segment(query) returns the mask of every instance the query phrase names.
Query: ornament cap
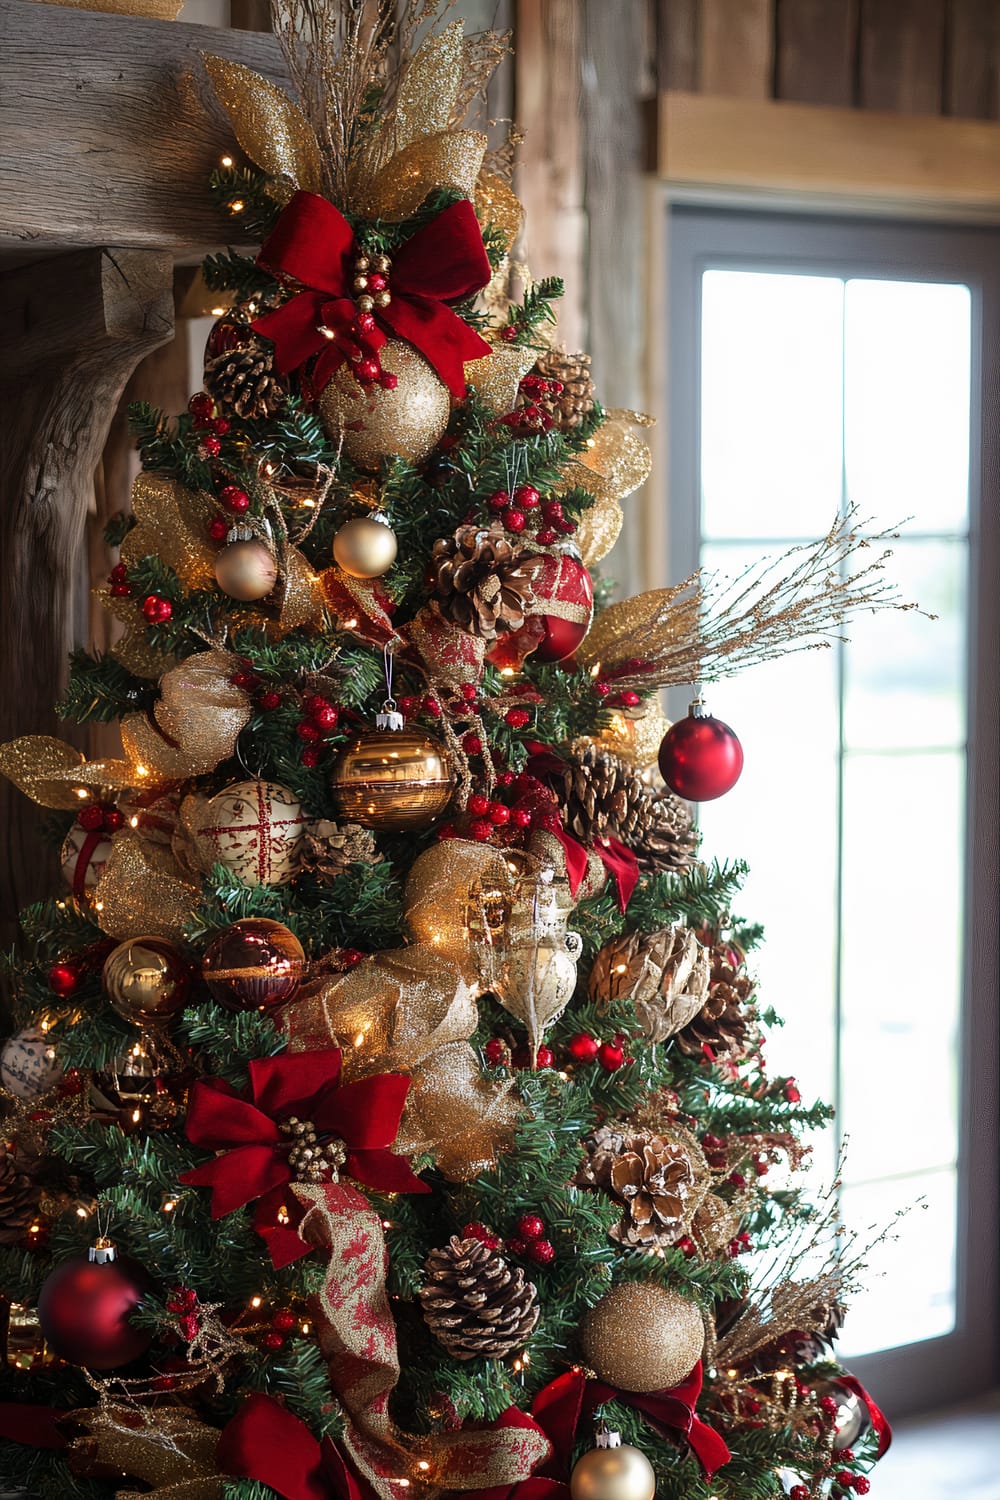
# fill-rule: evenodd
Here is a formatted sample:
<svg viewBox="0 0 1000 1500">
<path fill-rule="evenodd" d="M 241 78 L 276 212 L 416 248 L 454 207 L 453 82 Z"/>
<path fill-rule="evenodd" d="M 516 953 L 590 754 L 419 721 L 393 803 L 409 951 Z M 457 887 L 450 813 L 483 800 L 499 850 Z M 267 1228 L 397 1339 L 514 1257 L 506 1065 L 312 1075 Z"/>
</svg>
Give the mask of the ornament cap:
<svg viewBox="0 0 1000 1500">
<path fill-rule="evenodd" d="M 376 728 L 381 731 L 398 732 L 404 728 L 404 716 L 398 711 L 395 700 L 390 697 L 385 700 L 381 710 L 376 716 Z"/>
<path fill-rule="evenodd" d="M 617 1448 L 622 1446 L 622 1439 L 619 1431 L 602 1426 L 596 1433 L 596 1446 L 601 1449 Z"/>
<path fill-rule="evenodd" d="M 117 1258 L 117 1249 L 114 1243 L 105 1236 L 99 1236 L 88 1250 L 88 1262 L 100 1265 L 113 1263 Z"/>
</svg>

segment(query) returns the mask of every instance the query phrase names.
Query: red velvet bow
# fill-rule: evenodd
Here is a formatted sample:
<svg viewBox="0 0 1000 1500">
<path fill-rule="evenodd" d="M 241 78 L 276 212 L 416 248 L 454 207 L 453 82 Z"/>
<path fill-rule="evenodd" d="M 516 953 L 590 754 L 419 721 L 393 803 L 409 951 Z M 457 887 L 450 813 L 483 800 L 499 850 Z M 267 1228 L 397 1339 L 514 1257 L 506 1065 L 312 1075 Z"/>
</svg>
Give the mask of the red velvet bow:
<svg viewBox="0 0 1000 1500">
<path fill-rule="evenodd" d="M 876 1456 L 880 1460 L 890 1447 L 892 1439 L 892 1431 L 889 1421 L 859 1381 L 853 1376 L 844 1374 L 836 1376 L 836 1383 L 844 1386 L 859 1398 L 865 1406 L 878 1441 Z"/>
<path fill-rule="evenodd" d="M 405 1157 L 394 1155 L 389 1149 L 396 1137 L 410 1081 L 403 1074 L 382 1074 L 340 1085 L 341 1051 L 336 1048 L 254 1060 L 250 1064 L 250 1100 L 240 1096 L 223 1080 L 199 1081 L 191 1089 L 185 1131 L 194 1145 L 223 1154 L 180 1177 L 185 1184 L 212 1186 L 212 1217 L 223 1217 L 253 1200 L 259 1200 L 254 1226 L 267 1242 L 276 1267 L 310 1252 L 295 1230 L 300 1214 L 286 1187 L 292 1178 L 287 1156 L 293 1141 L 278 1129 L 291 1115 L 314 1124 L 318 1134 L 342 1140 L 346 1148 L 346 1171 L 360 1183 L 386 1192 L 422 1192 L 430 1190 L 411 1170 Z"/>
<path fill-rule="evenodd" d="M 313 356 L 319 356 L 310 379 L 319 392 L 345 360 L 356 364 L 377 355 L 389 332 L 410 343 L 424 355 L 457 401 L 465 395 L 464 363 L 489 355 L 491 347 L 446 304 L 469 297 L 488 283 L 492 273 L 472 204 L 465 199 L 450 205 L 394 252 L 389 282 L 391 301 L 360 324 L 351 292 L 356 246 L 351 226 L 335 206 L 318 195 L 298 191 L 286 207 L 260 253 L 258 262 L 273 274 L 299 282 L 303 289 L 274 311 L 255 321 L 254 330 L 274 342 L 276 368 L 284 374 L 297 369 Z"/>
<path fill-rule="evenodd" d="M 620 909 L 624 914 L 638 881 L 639 871 L 637 858 L 630 849 L 614 837 L 608 837 L 595 841 L 594 849 L 608 874 L 614 881 Z M 566 856 L 567 874 L 571 895 L 575 898 L 587 869 L 587 851 L 577 839 L 563 828 L 553 828 L 554 835 L 562 845 Z M 541 779 L 547 776 L 561 779 L 565 769 L 565 762 L 548 746 L 536 741 L 528 741 L 527 747 L 529 751 L 528 772 Z"/>
<path fill-rule="evenodd" d="M 217 1466 L 227 1476 L 251 1479 L 268 1486 L 285 1500 L 364 1500 L 373 1493 L 350 1471 L 339 1449 L 327 1436 L 319 1443 L 306 1424 L 273 1399 L 263 1394 L 251 1394 L 222 1432 L 216 1453 Z"/>
<path fill-rule="evenodd" d="M 551 1443 L 551 1455 L 529 1479 L 511 1487 L 475 1491 L 475 1500 L 568 1500 L 570 1465 L 577 1429 L 582 1418 L 589 1418 L 597 1407 L 611 1400 L 620 1400 L 642 1412 L 657 1431 L 681 1432 L 687 1440 L 707 1478 L 731 1459 L 729 1449 L 719 1434 L 695 1415 L 695 1405 L 702 1386 L 702 1368 L 700 1360 L 689 1376 L 674 1389 L 647 1394 L 626 1392 L 588 1378 L 582 1370 L 572 1370 L 558 1377 L 542 1389 L 532 1402 L 531 1415 Z"/>
</svg>

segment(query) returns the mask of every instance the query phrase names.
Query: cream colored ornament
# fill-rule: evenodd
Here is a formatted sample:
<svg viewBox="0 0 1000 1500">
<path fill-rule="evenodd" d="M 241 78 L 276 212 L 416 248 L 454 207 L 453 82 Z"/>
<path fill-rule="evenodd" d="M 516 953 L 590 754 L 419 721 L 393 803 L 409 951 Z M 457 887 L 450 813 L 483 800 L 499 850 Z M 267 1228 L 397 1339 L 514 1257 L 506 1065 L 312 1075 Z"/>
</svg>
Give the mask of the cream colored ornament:
<svg viewBox="0 0 1000 1500">
<path fill-rule="evenodd" d="M 687 1377 L 703 1353 L 705 1328 L 697 1304 L 654 1282 L 624 1282 L 613 1288 L 586 1314 L 580 1329 L 580 1344 L 584 1362 L 594 1370 L 598 1378 L 622 1390 L 646 1393 L 671 1389 Z"/>
<path fill-rule="evenodd" d="M 64 1068 L 52 1039 L 37 1026 L 28 1026 L 9 1038 L 0 1053 L 0 1082 L 9 1093 L 26 1102 L 39 1098 L 55 1085 L 62 1076 Z"/>
<path fill-rule="evenodd" d="M 367 579 L 383 576 L 392 565 L 397 555 L 397 539 L 387 521 L 378 515 L 355 517 L 340 528 L 333 539 L 333 557 L 338 566 L 353 577 Z"/>
<path fill-rule="evenodd" d="M 560 901 L 558 885 L 552 869 L 544 869 L 517 883 L 507 929 L 508 955 L 498 993 L 501 1005 L 527 1026 L 529 1046 L 533 1052 L 540 1042 L 546 1027 L 561 1015 L 576 989 L 578 961 L 583 947 L 580 935 L 568 929 L 568 911 Z"/>
<path fill-rule="evenodd" d="M 389 390 L 377 384 L 361 387 L 346 364 L 341 366 L 319 397 L 320 413 L 325 430 L 335 443 L 343 435 L 344 450 L 352 461 L 364 469 L 376 471 L 384 457 L 399 456 L 417 464 L 429 455 L 446 429 L 451 409 L 450 394 L 427 360 L 409 345 L 391 338 L 379 353 L 383 370 L 397 377 L 396 388 Z"/>
<path fill-rule="evenodd" d="M 244 886 L 281 885 L 291 880 L 296 870 L 298 851 L 307 818 L 293 792 L 274 782 L 249 780 L 226 788 L 208 800 L 196 794 L 185 799 L 181 809 L 181 822 L 191 844 L 196 865 L 207 874 L 215 862 L 225 865 Z"/>
<path fill-rule="evenodd" d="M 67 834 L 60 852 L 62 874 L 70 889 L 78 890 L 80 886 L 79 869 L 81 853 L 92 835 L 75 823 Z M 82 889 L 88 893 L 94 890 L 111 853 L 112 842 L 109 836 L 103 834 L 90 850 L 82 874 Z"/>
<path fill-rule="evenodd" d="M 241 602 L 257 601 L 267 597 L 274 589 L 278 575 L 277 561 L 271 549 L 246 527 L 238 527 L 230 531 L 226 546 L 218 554 L 215 564 L 215 575 L 219 588 L 230 597 Z"/>
<path fill-rule="evenodd" d="M 643 1452 L 631 1445 L 622 1444 L 620 1433 L 604 1431 L 598 1434 L 596 1447 L 581 1456 L 570 1475 L 570 1489 L 572 1500 L 653 1500 L 656 1488 L 655 1471 Z"/>
</svg>

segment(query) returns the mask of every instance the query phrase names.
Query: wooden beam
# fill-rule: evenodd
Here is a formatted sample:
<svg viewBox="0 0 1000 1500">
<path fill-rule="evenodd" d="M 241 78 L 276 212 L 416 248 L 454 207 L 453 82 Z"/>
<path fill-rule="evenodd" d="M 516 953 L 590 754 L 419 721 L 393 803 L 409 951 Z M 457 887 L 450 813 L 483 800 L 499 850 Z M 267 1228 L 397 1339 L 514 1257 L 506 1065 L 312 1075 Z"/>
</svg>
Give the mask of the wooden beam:
<svg viewBox="0 0 1000 1500">
<path fill-rule="evenodd" d="M 206 186 L 210 171 L 234 140 L 209 84 L 199 55 L 204 48 L 225 55 L 281 81 L 283 72 L 278 43 L 273 36 L 89 12 L 20 0 L 0 0 L 0 249 L 35 256 L 42 250 L 101 244 L 166 249 L 192 257 L 229 240 L 233 226 L 212 206 Z"/>
<path fill-rule="evenodd" d="M 142 356 L 170 338 L 173 326 L 172 259 L 166 252 L 118 249 L 81 251 L 9 272 L 0 280 L 0 324 L 7 332 L 0 400 L 0 470 L 3 474 L 4 587 L 0 592 L 0 742 L 24 733 L 71 735 L 57 721 L 53 706 L 65 681 L 68 651 L 87 637 L 89 599 L 82 541 L 97 463 L 124 384 Z M 58 886 L 54 857 L 39 837 L 39 812 L 6 782 L 0 780 L 0 823 L 6 835 L 0 857 L 0 944 L 12 939 L 17 909 Z"/>
<path fill-rule="evenodd" d="M 947 13 L 949 32 L 944 108 L 949 115 L 971 118 L 996 119 L 1000 114 L 1000 9 L 994 0 L 952 0 Z"/>
<path fill-rule="evenodd" d="M 942 108 L 942 59 L 944 54 L 945 0 L 865 0 L 861 15 L 859 101 L 863 108 L 912 114 L 939 114 Z"/>
<path fill-rule="evenodd" d="M 670 92 L 660 97 L 657 152 L 658 174 L 671 189 L 691 195 L 759 196 L 890 212 L 928 211 L 971 220 L 1000 218 L 1000 124 L 938 117 L 911 117 L 770 101 L 741 101 Z"/>
</svg>

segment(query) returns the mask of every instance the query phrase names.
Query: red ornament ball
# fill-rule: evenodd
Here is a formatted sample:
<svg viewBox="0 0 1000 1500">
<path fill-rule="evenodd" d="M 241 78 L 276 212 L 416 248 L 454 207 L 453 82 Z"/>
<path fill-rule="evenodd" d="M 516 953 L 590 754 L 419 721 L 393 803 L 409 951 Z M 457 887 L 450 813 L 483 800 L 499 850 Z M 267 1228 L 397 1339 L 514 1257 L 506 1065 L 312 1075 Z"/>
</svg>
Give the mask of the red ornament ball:
<svg viewBox="0 0 1000 1500">
<path fill-rule="evenodd" d="M 214 999 L 231 1011 L 266 1009 L 287 1003 L 295 996 L 306 968 L 305 954 L 295 935 L 281 923 L 266 918 L 246 918 L 219 932 L 206 949 L 201 972 Z"/>
<path fill-rule="evenodd" d="M 290 1332 L 294 1328 L 296 1319 L 294 1313 L 289 1309 L 280 1309 L 272 1316 L 271 1321 L 272 1327 L 278 1331 L 284 1333 Z"/>
<path fill-rule="evenodd" d="M 559 662 L 573 654 L 587 635 L 593 616 L 593 587 L 591 577 L 574 548 L 567 547 L 556 552 L 544 554 L 541 568 L 533 584 L 533 590 L 542 607 L 538 616 L 529 619 L 521 629 L 504 638 L 508 652 L 524 641 L 523 656 L 532 653 L 542 662 Z M 488 660 L 501 667 L 509 663 L 497 660 L 491 652 Z M 534 645 L 540 625 L 541 636 Z"/>
<path fill-rule="evenodd" d="M 579 1064 L 593 1063 L 596 1059 L 599 1049 L 599 1042 L 589 1034 L 582 1032 L 572 1037 L 567 1044 L 566 1050 L 572 1060 Z"/>
<path fill-rule="evenodd" d="M 103 1261 L 78 1256 L 59 1265 L 44 1282 L 38 1301 L 38 1319 L 46 1340 L 56 1355 L 67 1362 L 97 1370 L 115 1369 L 138 1358 L 152 1343 L 153 1331 L 133 1326 L 128 1319 L 141 1302 L 148 1281 L 141 1267 L 123 1257 Z"/>
<path fill-rule="evenodd" d="M 658 759 L 661 774 L 669 789 L 686 800 L 699 802 L 717 799 L 732 789 L 741 774 L 744 758 L 740 741 L 729 726 L 705 712 L 697 702 L 692 704 L 688 716 L 672 725 L 661 743 Z"/>
<path fill-rule="evenodd" d="M 47 975 L 48 987 L 56 994 L 63 997 L 71 995 L 76 989 L 80 981 L 79 971 L 67 963 L 59 963 L 51 967 Z"/>
</svg>

